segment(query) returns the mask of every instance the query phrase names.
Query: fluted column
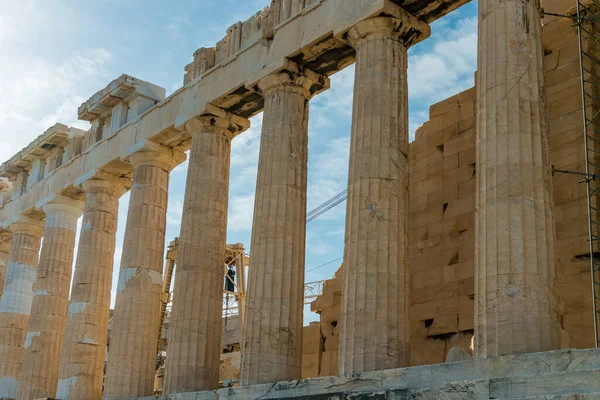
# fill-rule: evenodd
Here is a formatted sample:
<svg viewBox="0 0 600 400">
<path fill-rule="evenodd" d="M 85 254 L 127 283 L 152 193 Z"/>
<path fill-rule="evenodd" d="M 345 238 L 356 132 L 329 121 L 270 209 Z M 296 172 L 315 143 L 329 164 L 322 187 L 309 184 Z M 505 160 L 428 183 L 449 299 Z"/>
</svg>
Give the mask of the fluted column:
<svg viewBox="0 0 600 400">
<path fill-rule="evenodd" d="M 476 247 L 476 292 L 475 349 L 478 357 L 489 357 L 528 352 L 548 351 L 559 348 L 559 332 L 558 307 L 554 279 L 555 275 L 554 226 L 551 174 L 548 149 L 547 114 L 545 100 L 543 57 L 539 1 L 519 0 L 479 0 L 478 102 L 477 179 L 478 189 Z"/>
<path fill-rule="evenodd" d="M 361 22 L 350 30 L 348 38 L 357 51 L 349 169 L 345 238 L 339 369 L 339 373 L 348 375 L 358 372 L 403 367 L 409 364 L 409 314 L 408 233 L 409 211 L 408 166 L 408 136 L 407 48 L 429 35 L 429 26 L 401 10 L 398 18 L 380 17 Z"/>
<path fill-rule="evenodd" d="M 18 398 L 24 400 L 55 397 L 59 366 L 64 337 L 72 270 L 77 221 L 83 210 L 83 202 L 62 196 L 55 196 L 40 206 L 46 215 L 43 244 L 40 255 L 28 329 L 24 344 L 25 354 L 21 371 Z"/>
<path fill-rule="evenodd" d="M 150 396 L 153 392 L 161 300 L 162 277 L 168 191 L 169 173 L 174 167 L 183 161 L 183 153 L 177 153 L 172 150 L 156 146 L 152 146 L 129 155 L 129 162 L 134 166 L 134 172 L 117 290 L 117 294 L 110 343 L 104 397 L 108 399 L 117 399 Z"/>
<path fill-rule="evenodd" d="M 252 268 L 249 278 L 246 321 L 243 340 L 241 382 L 244 385 L 300 378 L 301 370 L 305 241 L 308 138 L 308 103 L 312 94 L 309 90 L 315 82 L 324 87 L 329 84 L 327 78 L 311 74 L 278 73 L 265 78 L 258 84 L 265 100 L 251 246 Z"/>
<path fill-rule="evenodd" d="M 249 128 L 249 120 L 224 114 L 215 110 L 217 115 L 207 115 L 186 123 L 186 130 L 191 133 L 192 139 L 183 212 L 174 290 L 174 297 L 169 330 L 169 344 L 165 374 L 165 393 L 169 394 L 214 389 L 218 386 L 221 348 L 221 335 L 223 300 L 223 272 L 226 241 L 231 142 L 235 134 Z"/>
<path fill-rule="evenodd" d="M 11 242 L 10 238 L 5 239 L 7 240 L 2 241 L 3 237 L 0 237 L 0 297 L 3 290 L 7 266 L 10 252 Z"/>
<path fill-rule="evenodd" d="M 64 400 L 70 399 L 85 400 L 101 399 L 104 374 L 110 303 L 118 212 L 119 198 L 126 190 L 125 182 L 115 176 L 110 177 L 103 173 L 103 179 L 91 179 L 83 182 L 82 186 L 86 193 L 86 199 L 71 293 L 68 309 L 68 317 L 58 381 L 57 398 Z"/>
<path fill-rule="evenodd" d="M 5 278 L 4 288 L 0 302 L 0 398 L 15 399 L 17 396 L 19 376 L 24 356 L 24 343 L 29 323 L 31 307 L 33 296 L 33 286 L 36 279 L 41 239 L 43 235 L 43 221 L 22 217 L 8 227 L 12 233 L 11 246 Z"/>
</svg>

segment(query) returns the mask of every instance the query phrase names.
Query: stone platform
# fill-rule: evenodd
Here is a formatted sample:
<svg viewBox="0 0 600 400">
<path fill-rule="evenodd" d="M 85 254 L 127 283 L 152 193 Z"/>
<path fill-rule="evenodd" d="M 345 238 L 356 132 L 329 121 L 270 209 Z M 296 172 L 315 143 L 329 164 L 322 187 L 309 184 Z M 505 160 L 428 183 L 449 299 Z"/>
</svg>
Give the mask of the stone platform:
<svg viewBox="0 0 600 400">
<path fill-rule="evenodd" d="M 572 399 L 600 399 L 600 349 L 564 350 L 467 361 L 363 373 L 350 377 L 331 377 L 256 385 L 238 388 L 230 388 L 213 391 L 180 394 L 168 396 L 145 397 L 138 400 L 247 400 L 292 398 L 299 399 Z"/>
</svg>

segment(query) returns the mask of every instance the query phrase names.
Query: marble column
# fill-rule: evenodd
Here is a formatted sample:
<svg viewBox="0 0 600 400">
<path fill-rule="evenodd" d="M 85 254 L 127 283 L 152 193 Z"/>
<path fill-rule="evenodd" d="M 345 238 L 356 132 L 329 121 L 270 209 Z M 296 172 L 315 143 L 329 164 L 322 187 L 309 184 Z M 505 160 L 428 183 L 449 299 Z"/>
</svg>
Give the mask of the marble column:
<svg viewBox="0 0 600 400">
<path fill-rule="evenodd" d="M 46 216 L 43 244 L 40 255 L 35 284 L 28 331 L 24 341 L 25 354 L 19 380 L 18 398 L 24 400 L 55 397 L 59 366 L 64 337 L 71 279 L 77 222 L 83 211 L 83 202 L 62 196 L 54 196 L 40 205 Z"/>
<path fill-rule="evenodd" d="M 243 337 L 241 376 L 242 385 L 298 379 L 301 374 L 305 247 L 309 100 L 313 94 L 310 90 L 315 83 L 322 86 L 329 86 L 328 79 L 305 70 L 301 75 L 289 72 L 274 74 L 262 79 L 258 86 L 264 97 L 264 112 L 257 180 L 251 248 L 252 266 L 249 279 L 245 327 Z"/>
<path fill-rule="evenodd" d="M 0 297 L 3 290 L 6 272 L 10 252 L 11 242 L 10 237 L 4 238 L 0 236 Z"/>
<path fill-rule="evenodd" d="M 356 50 L 356 65 L 349 170 L 345 236 L 343 286 L 339 359 L 339 372 L 346 375 L 361 372 L 409 366 L 409 273 L 408 266 L 409 234 L 408 117 L 407 50 L 411 45 L 429 35 L 429 26 L 402 11 L 398 18 L 380 17 L 362 21 L 350 30 L 347 38 Z"/>
<path fill-rule="evenodd" d="M 17 221 L 11 224 L 9 228 L 12 233 L 11 246 L 5 278 L 4 288 L 0 302 L 0 398 L 15 399 L 17 396 L 19 377 L 25 350 L 23 346 L 29 323 L 31 307 L 33 296 L 33 286 L 36 278 L 41 240 L 43 233 L 43 221 L 24 217 L 20 217 Z"/>
<path fill-rule="evenodd" d="M 249 127 L 249 120 L 217 112 L 213 115 L 206 115 L 186 123 L 186 131 L 191 132 L 192 138 L 183 211 L 174 290 L 174 297 L 169 330 L 169 344 L 165 375 L 165 393 L 169 394 L 216 389 L 218 385 L 220 364 L 223 297 L 223 270 L 226 245 L 229 178 L 231 142 L 234 136 Z"/>
<path fill-rule="evenodd" d="M 104 399 L 118 399 L 151 396 L 153 392 L 161 303 L 162 277 L 164 254 L 169 172 L 184 160 L 185 154 L 155 145 L 130 154 L 129 160 L 134 169 L 119 278 L 110 342 L 104 395 Z"/>
<path fill-rule="evenodd" d="M 68 318 L 59 373 L 57 396 L 60 400 L 75 399 L 88 400 L 101 399 L 102 395 L 109 317 L 110 302 L 118 212 L 119 198 L 126 190 L 126 182 L 115 176 L 109 177 L 103 175 L 103 179 L 91 179 L 83 182 L 82 186 L 86 193 L 86 199 L 71 293 L 68 309 Z"/>
<path fill-rule="evenodd" d="M 479 0 L 479 22 L 477 128 L 476 296 L 475 329 L 475 349 L 477 357 L 492 357 L 518 353 L 547 351 L 559 348 L 559 324 L 557 294 L 554 288 L 555 268 L 554 243 L 555 239 L 551 173 L 548 144 L 547 113 L 545 99 L 543 57 L 539 1 L 513 0 Z"/>
</svg>

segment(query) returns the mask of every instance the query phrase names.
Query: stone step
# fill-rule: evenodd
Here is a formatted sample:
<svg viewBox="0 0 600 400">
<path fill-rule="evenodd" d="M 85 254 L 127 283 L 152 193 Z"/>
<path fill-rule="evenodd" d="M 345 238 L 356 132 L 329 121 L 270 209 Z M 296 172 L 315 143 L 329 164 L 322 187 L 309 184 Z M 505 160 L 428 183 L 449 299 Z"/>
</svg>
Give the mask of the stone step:
<svg viewBox="0 0 600 400">
<path fill-rule="evenodd" d="M 595 393 L 583 394 L 570 394 L 558 395 L 538 396 L 524 397 L 516 399 L 510 399 L 513 400 L 600 400 L 600 391 Z M 497 399 L 500 400 L 509 400 L 507 399 Z"/>
<path fill-rule="evenodd" d="M 397 388 L 410 389 L 435 388 L 448 382 L 465 381 L 513 377 L 537 376 L 548 373 L 570 372 L 600 369 L 600 351 L 595 349 L 587 349 L 583 350 L 563 350 L 540 353 L 530 353 L 484 359 L 478 359 L 458 362 L 419 366 L 382 371 L 365 372 L 360 374 L 361 380 L 378 381 L 385 380 L 382 389 L 393 389 Z M 330 383 L 322 381 L 326 387 Z"/>
<path fill-rule="evenodd" d="M 600 400 L 600 391 L 595 393 L 581 394 L 569 394 L 557 395 L 535 396 L 523 397 L 509 400 L 513 400 Z M 499 400 L 507 400 L 509 399 L 496 399 Z"/>
<path fill-rule="evenodd" d="M 563 400 L 596 399 L 600 400 L 600 368 L 590 370 L 580 370 L 541 374 L 537 375 L 503 377 L 470 381 L 458 381 L 445 383 L 436 390 L 425 391 L 425 398 L 446 399 L 500 399 L 504 400 L 527 399 L 559 399 Z"/>
<path fill-rule="evenodd" d="M 338 400 L 353 399 L 392 399 L 445 400 L 530 399 L 583 400 L 600 399 L 600 349 L 564 350 L 541 353 L 533 353 L 502 357 L 380 371 L 365 372 L 348 377 L 338 376 L 295 381 L 261 384 L 244 387 L 228 388 L 210 392 L 183 393 L 169 396 L 169 400 L 240 400 L 259 399 L 263 400 L 284 399 L 334 399 Z M 150 397 L 143 400 L 158 400 L 158 397 Z"/>
</svg>

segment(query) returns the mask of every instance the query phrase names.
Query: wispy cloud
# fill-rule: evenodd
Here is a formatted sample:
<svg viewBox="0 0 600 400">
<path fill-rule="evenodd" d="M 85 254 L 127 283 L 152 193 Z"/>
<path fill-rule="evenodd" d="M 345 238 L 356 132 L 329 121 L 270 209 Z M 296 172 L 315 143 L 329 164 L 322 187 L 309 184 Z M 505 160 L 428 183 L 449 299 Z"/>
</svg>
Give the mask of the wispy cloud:
<svg viewBox="0 0 600 400">
<path fill-rule="evenodd" d="M 11 135 L 3 135 L 0 150 L 0 159 L 7 159 L 26 144 L 40 135 L 49 127 L 58 122 L 85 128 L 90 124 L 77 120 L 77 109 L 80 104 L 109 81 L 108 67 L 113 60 L 112 54 L 103 48 L 89 50 L 54 63 L 38 56 L 13 58 L 10 63 L 1 63 L 0 72 L 0 132 L 11 132 Z"/>
<path fill-rule="evenodd" d="M 251 232 L 255 197 L 254 192 L 230 197 L 229 204 L 228 227 L 228 231 L 237 233 L 242 232 Z"/>
<path fill-rule="evenodd" d="M 409 58 L 409 95 L 412 100 L 425 100 L 429 102 L 435 102 L 440 101 L 452 95 L 473 85 L 473 74 L 475 70 L 477 61 L 477 17 L 458 20 L 455 27 L 445 26 L 438 31 L 433 48 L 427 48 L 414 52 Z"/>
</svg>

